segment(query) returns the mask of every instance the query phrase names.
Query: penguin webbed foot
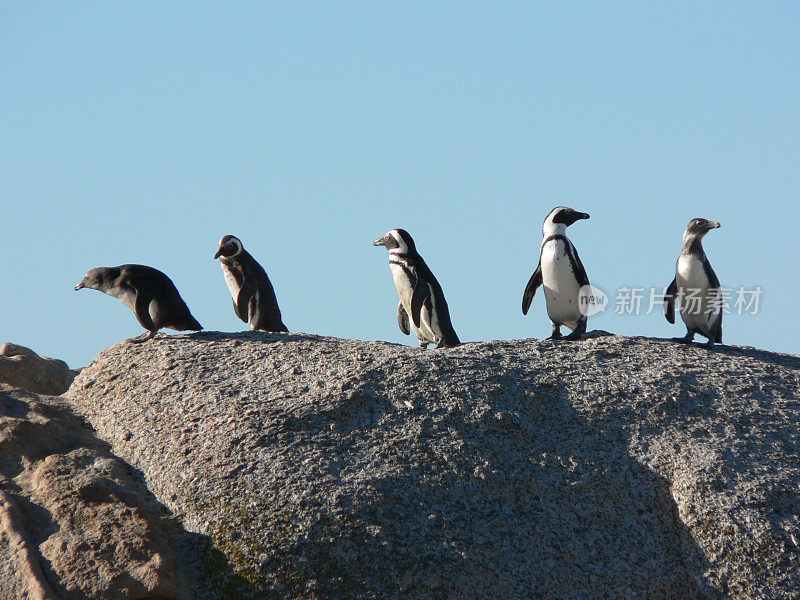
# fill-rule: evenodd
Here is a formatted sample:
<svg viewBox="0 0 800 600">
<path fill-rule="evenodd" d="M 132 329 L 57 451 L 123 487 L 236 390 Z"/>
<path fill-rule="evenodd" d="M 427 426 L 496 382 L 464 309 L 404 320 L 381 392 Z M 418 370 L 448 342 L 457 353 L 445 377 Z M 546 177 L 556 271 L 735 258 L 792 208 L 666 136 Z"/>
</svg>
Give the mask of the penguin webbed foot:
<svg viewBox="0 0 800 600">
<path fill-rule="evenodd" d="M 575 341 L 580 340 L 582 335 L 586 330 L 586 320 L 579 322 L 577 326 L 570 334 L 563 338 L 566 341 Z"/>
<path fill-rule="evenodd" d="M 460 345 L 460 342 L 454 343 L 456 342 L 452 342 L 440 341 L 436 346 L 437 349 L 446 348 L 452 348 L 457 346 Z"/>
<path fill-rule="evenodd" d="M 149 330 L 144 333 L 138 336 L 131 338 L 127 339 L 126 342 L 136 344 L 144 342 L 149 340 L 153 338 L 156 334 L 158 330 Z"/>
<path fill-rule="evenodd" d="M 422 350 L 423 349 L 427 350 L 430 342 L 421 340 L 419 340 L 419 346 Z"/>
<path fill-rule="evenodd" d="M 560 329 L 560 325 L 553 323 L 552 326 L 552 333 L 550 337 L 546 338 L 548 340 L 558 340 L 562 339 L 562 335 Z"/>
<path fill-rule="evenodd" d="M 695 334 L 693 332 L 689 331 L 684 337 L 680 338 L 672 338 L 672 340 L 678 343 L 686 344 L 690 344 L 693 340 Z"/>
</svg>

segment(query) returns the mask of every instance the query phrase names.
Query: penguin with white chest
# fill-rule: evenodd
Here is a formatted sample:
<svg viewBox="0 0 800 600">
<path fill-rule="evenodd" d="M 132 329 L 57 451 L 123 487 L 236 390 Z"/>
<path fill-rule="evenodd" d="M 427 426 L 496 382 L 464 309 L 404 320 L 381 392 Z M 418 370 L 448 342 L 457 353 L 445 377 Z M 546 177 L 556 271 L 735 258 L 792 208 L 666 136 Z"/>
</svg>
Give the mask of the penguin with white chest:
<svg viewBox="0 0 800 600">
<path fill-rule="evenodd" d="M 77 291 L 84 288 L 94 289 L 116 298 L 132 310 L 140 324 L 148 331 L 127 341 L 135 343 L 143 342 L 153 338 L 159 329 L 165 327 L 180 331 L 189 330 L 202 330 L 200 323 L 193 317 L 174 284 L 166 274 L 152 267 L 134 264 L 126 264 L 115 267 L 99 267 L 91 269 L 74 289 Z"/>
<path fill-rule="evenodd" d="M 559 328 L 563 325 L 573 330 L 564 340 L 578 340 L 586 330 L 587 316 L 581 306 L 582 299 L 586 299 L 586 293 L 590 288 L 581 291 L 589 282 L 586 272 L 575 247 L 565 234 L 567 227 L 580 219 L 589 219 L 589 214 L 576 211 L 567 207 L 556 207 L 549 214 L 543 223 L 543 240 L 541 245 L 539 263 L 525 288 L 522 304 L 522 314 L 527 314 L 533 298 L 539 286 L 544 286 L 544 290 L 548 315 L 552 323 L 552 334 L 548 339 L 563 339 Z"/>
<path fill-rule="evenodd" d="M 686 336 L 674 340 L 684 343 L 690 343 L 697 332 L 708 339 L 707 345 L 712 346 L 716 343 L 722 343 L 722 322 L 723 310 L 722 293 L 718 277 L 711 266 L 702 246 L 702 238 L 712 229 L 719 228 L 721 223 L 701 218 L 695 218 L 689 222 L 683 235 L 683 248 L 676 264 L 676 276 L 668 287 L 664 300 L 665 317 L 671 324 L 675 324 L 675 299 L 680 297 L 680 314 L 687 328 Z"/>
<path fill-rule="evenodd" d="M 388 249 L 390 268 L 400 301 L 398 305 L 398 323 L 402 332 L 408 336 L 413 330 L 422 348 L 427 348 L 428 344 L 433 343 L 439 348 L 458 346 L 460 341 L 452 325 L 448 307 L 441 286 L 418 252 L 411 236 L 404 229 L 393 229 L 372 243 L 376 246 L 384 246 Z"/>
<path fill-rule="evenodd" d="M 233 235 L 226 235 L 219 241 L 219 247 L 213 258 L 219 258 L 224 277 L 232 298 L 235 314 L 244 322 L 250 325 L 253 330 L 261 330 L 269 332 L 289 332 L 283 322 L 274 289 L 263 267 L 245 250 L 241 241 Z"/>
</svg>

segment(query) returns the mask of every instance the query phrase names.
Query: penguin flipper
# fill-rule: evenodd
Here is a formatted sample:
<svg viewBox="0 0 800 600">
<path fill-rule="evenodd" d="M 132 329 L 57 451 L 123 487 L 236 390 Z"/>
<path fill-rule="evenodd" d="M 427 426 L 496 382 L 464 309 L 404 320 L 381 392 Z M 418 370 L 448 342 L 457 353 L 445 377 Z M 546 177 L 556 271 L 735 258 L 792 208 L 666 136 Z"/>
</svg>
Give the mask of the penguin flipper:
<svg viewBox="0 0 800 600">
<path fill-rule="evenodd" d="M 574 255 L 574 259 L 572 262 L 573 269 L 576 279 L 581 287 L 589 285 L 589 281 L 583 264 L 580 258 L 577 250 L 573 244 L 569 241 L 569 247 Z"/>
<path fill-rule="evenodd" d="M 244 323 L 250 323 L 250 302 L 254 297 L 257 289 L 251 279 L 245 277 L 239 290 L 234 307 L 236 314 Z"/>
<path fill-rule="evenodd" d="M 524 292 L 522 304 L 522 311 L 525 316 L 528 311 L 534 296 L 538 287 L 542 285 L 543 281 L 541 266 L 541 260 L 527 284 Z"/>
<path fill-rule="evenodd" d="M 237 317 L 241 319 L 241 317 L 239 314 L 239 312 L 236 301 L 234 300 L 232 300 L 232 305 L 235 313 Z M 242 319 L 242 320 L 246 322 L 246 320 Z"/>
<path fill-rule="evenodd" d="M 255 327 L 261 324 L 261 314 L 259 309 L 260 297 L 258 290 L 250 297 L 247 309 L 248 319 L 248 323 Z"/>
<path fill-rule="evenodd" d="M 429 284 L 425 281 L 421 281 L 418 276 L 416 286 L 415 286 L 411 302 L 411 318 L 415 327 L 419 328 L 421 321 L 421 311 L 425 301 L 427 299 L 431 296 L 431 290 Z"/>
<path fill-rule="evenodd" d="M 150 332 L 154 332 L 158 330 L 151 317 L 149 310 L 150 304 L 154 298 L 149 292 L 128 282 L 127 285 L 133 289 L 135 293 L 134 310 L 134 314 L 141 325 Z M 144 339 L 140 341 L 146 341 Z"/>
<path fill-rule="evenodd" d="M 397 311 L 397 315 L 399 327 L 402 333 L 406 335 L 410 335 L 410 331 L 409 319 L 408 314 L 403 305 L 402 302 L 399 302 Z"/>
<path fill-rule="evenodd" d="M 677 285 L 675 277 L 668 287 L 664 297 L 664 310 L 667 321 L 673 325 L 675 322 L 675 299 L 677 292 Z"/>
</svg>

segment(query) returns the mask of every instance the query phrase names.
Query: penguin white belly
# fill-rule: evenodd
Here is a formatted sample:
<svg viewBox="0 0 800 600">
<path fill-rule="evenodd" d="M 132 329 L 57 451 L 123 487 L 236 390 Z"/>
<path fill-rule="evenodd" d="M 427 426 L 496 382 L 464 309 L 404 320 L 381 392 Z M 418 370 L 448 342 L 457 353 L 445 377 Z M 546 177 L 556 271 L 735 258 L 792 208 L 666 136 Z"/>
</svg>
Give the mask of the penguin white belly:
<svg viewBox="0 0 800 600">
<path fill-rule="evenodd" d="M 411 301 L 413 294 L 413 287 L 411 281 L 404 268 L 399 265 L 390 263 L 390 268 L 399 298 L 409 315 L 411 314 Z"/>
<path fill-rule="evenodd" d="M 107 294 L 121 301 L 127 307 L 135 312 L 135 305 L 136 293 L 131 289 L 127 287 L 120 288 L 115 286 L 106 291 Z"/>
<path fill-rule="evenodd" d="M 420 339 L 426 339 L 432 342 L 436 342 L 435 337 L 430 328 L 430 318 L 425 307 L 422 308 L 419 328 L 414 326 L 414 320 L 411 316 L 411 303 L 414 290 L 411 280 L 403 267 L 396 264 L 390 263 L 390 268 L 399 298 L 409 317 L 409 324 L 414 334 Z"/>
<path fill-rule="evenodd" d="M 224 263 L 220 262 L 224 277 L 226 283 L 230 293 L 233 301 L 236 302 L 240 289 L 240 287 L 235 277 L 231 271 Z"/>
<path fill-rule="evenodd" d="M 580 285 L 573 271 L 569 257 L 566 252 L 563 240 L 552 240 L 543 247 L 541 255 L 541 265 L 543 286 L 546 300 L 547 312 L 550 320 L 558 324 L 562 324 L 574 330 L 582 316 L 579 304 L 579 297 Z"/>
<path fill-rule="evenodd" d="M 699 331 L 705 335 L 710 333 L 711 325 L 715 320 L 721 309 L 721 303 L 719 297 L 720 292 L 718 288 L 712 289 L 702 262 L 693 255 L 683 255 L 678 259 L 676 278 L 677 289 L 681 299 L 680 304 L 681 317 L 688 329 Z"/>
</svg>

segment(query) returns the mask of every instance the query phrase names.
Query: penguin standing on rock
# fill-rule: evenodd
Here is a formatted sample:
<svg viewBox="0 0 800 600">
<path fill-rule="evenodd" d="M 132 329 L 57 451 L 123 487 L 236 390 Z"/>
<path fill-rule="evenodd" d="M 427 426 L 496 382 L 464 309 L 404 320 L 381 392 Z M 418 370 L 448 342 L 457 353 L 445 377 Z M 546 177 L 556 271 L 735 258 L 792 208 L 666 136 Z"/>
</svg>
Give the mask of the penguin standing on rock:
<svg viewBox="0 0 800 600">
<path fill-rule="evenodd" d="M 589 287 L 589 282 L 586 272 L 575 247 L 565 234 L 566 228 L 577 220 L 590 218 L 589 214 L 576 211 L 567 207 L 556 207 L 549 214 L 543 223 L 543 239 L 540 250 L 540 260 L 524 291 L 521 311 L 526 315 L 538 287 L 543 284 L 548 315 L 552 323 L 552 334 L 548 339 L 563 339 L 559 328 L 563 325 L 573 330 L 564 340 L 578 340 L 586 330 L 587 317 L 581 306 L 581 301 L 588 299 Z"/>
<path fill-rule="evenodd" d="M 398 305 L 398 323 L 402 332 L 408 336 L 413 330 L 422 348 L 427 348 L 428 344 L 435 343 L 437 348 L 458 346 L 460 341 L 451 323 L 448 306 L 440 284 L 417 251 L 412 237 L 404 229 L 393 229 L 372 243 L 376 246 L 385 246 L 389 252 L 389 264 L 400 301 Z"/>
<path fill-rule="evenodd" d="M 84 288 L 94 289 L 116 298 L 132 310 L 140 324 L 148 331 L 127 341 L 135 343 L 143 342 L 152 338 L 160 328 L 165 327 L 180 331 L 187 330 L 202 330 L 202 326 L 192 315 L 171 279 L 161 271 L 148 266 L 132 264 L 126 264 L 115 267 L 99 267 L 91 269 L 74 289 L 77 291 Z"/>
<path fill-rule="evenodd" d="M 264 269 L 244 248 L 241 241 L 233 235 L 226 235 L 219 241 L 219 247 L 213 258 L 219 258 L 224 277 L 231 295 L 235 313 L 244 322 L 249 324 L 253 330 L 261 330 L 269 332 L 289 332 L 282 320 L 281 314 L 273 287 Z"/>
<path fill-rule="evenodd" d="M 671 324 L 675 324 L 675 298 L 680 297 L 680 314 L 687 328 L 686 337 L 673 339 L 682 343 L 690 343 L 697 332 L 708 339 L 707 346 L 712 346 L 716 343 L 722 343 L 722 323 L 723 309 L 722 294 L 719 279 L 711 266 L 702 246 L 702 238 L 712 229 L 719 228 L 721 223 L 701 218 L 695 218 L 689 222 L 683 235 L 684 244 L 676 265 L 676 276 L 668 287 L 664 301 L 665 317 Z"/>
</svg>

